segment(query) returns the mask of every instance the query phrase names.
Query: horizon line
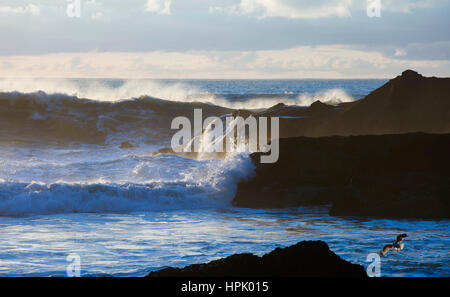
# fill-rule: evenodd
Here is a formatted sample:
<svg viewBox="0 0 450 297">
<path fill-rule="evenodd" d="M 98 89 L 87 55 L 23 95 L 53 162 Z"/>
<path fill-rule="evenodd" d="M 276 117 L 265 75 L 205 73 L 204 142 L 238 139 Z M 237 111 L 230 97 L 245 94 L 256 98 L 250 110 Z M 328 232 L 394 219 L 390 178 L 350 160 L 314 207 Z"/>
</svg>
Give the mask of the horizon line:
<svg viewBox="0 0 450 297">
<path fill-rule="evenodd" d="M 90 79 L 113 80 L 381 80 L 392 79 L 397 76 L 387 77 L 342 77 L 338 78 L 334 77 L 324 77 L 320 78 L 318 77 L 314 77 L 282 78 L 229 78 L 211 77 L 207 78 L 199 77 L 191 77 L 193 78 L 185 77 L 175 77 L 171 78 L 165 77 L 49 77 L 36 77 L 0 77 L 0 79 Z"/>
</svg>

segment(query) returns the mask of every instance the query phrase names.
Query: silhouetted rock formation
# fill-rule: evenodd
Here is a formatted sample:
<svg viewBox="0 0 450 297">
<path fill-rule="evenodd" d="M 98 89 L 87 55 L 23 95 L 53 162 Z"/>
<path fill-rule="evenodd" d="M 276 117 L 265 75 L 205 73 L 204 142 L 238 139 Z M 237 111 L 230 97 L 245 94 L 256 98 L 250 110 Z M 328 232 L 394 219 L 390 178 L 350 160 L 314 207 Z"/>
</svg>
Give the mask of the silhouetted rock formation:
<svg viewBox="0 0 450 297">
<path fill-rule="evenodd" d="M 305 276 L 336 277 L 355 277 L 362 278 L 367 276 L 363 266 L 351 263 L 342 259 L 330 250 L 325 242 L 319 241 L 304 241 L 286 248 L 278 248 L 271 252 L 261 257 L 250 254 L 236 254 L 229 257 L 204 264 L 197 264 L 188 266 L 184 268 L 167 268 L 162 270 L 149 273 L 147 277 L 252 277 Z"/>
<path fill-rule="evenodd" d="M 418 134 L 313 138 L 299 137 L 280 140 L 280 156 L 278 162 L 273 164 L 260 164 L 260 153 L 252 154 L 252 159 L 256 167 L 256 173 L 253 179 L 240 183 L 233 203 L 240 207 L 275 208 L 314 205 L 332 205 L 330 213 L 334 215 L 366 216 L 400 218 L 450 218 L 450 134 L 438 135 L 416 133 Z"/>
<path fill-rule="evenodd" d="M 280 120 L 280 137 L 308 136 L 313 137 L 363 135 L 385 135 L 377 136 L 308 138 L 282 139 L 280 143 L 280 158 L 277 164 L 259 164 L 259 154 L 251 155 L 257 167 L 255 177 L 249 181 L 240 183 L 234 202 L 237 206 L 274 208 L 307 205 L 332 205 L 330 214 L 406 218 L 450 218 L 450 178 L 450 136 L 417 134 L 405 135 L 395 135 L 415 132 L 438 133 L 450 133 L 450 78 L 427 78 L 411 70 L 407 70 L 359 101 L 332 106 L 317 101 L 308 108 L 291 107 L 279 104 L 258 114 L 262 116 L 288 115 L 297 117 Z"/>
<path fill-rule="evenodd" d="M 417 132 L 434 133 L 450 133 L 450 78 L 427 78 L 411 70 L 406 70 L 402 74 L 371 93 L 363 99 L 354 102 L 344 103 L 334 106 L 328 105 L 318 101 L 314 103 L 308 108 L 302 108 L 278 104 L 264 111 L 256 114 L 262 116 L 289 116 L 298 118 L 280 119 L 280 137 L 288 137 L 307 136 L 311 137 L 334 136 L 367 135 L 398 134 Z"/>
<path fill-rule="evenodd" d="M 338 116 L 317 129 L 318 135 L 351 135 L 374 134 L 390 134 L 416 132 L 439 133 L 450 133 L 450 78 L 426 78 L 411 70 L 407 70 L 400 76 L 390 81 L 361 100 L 351 104 Z"/>
</svg>

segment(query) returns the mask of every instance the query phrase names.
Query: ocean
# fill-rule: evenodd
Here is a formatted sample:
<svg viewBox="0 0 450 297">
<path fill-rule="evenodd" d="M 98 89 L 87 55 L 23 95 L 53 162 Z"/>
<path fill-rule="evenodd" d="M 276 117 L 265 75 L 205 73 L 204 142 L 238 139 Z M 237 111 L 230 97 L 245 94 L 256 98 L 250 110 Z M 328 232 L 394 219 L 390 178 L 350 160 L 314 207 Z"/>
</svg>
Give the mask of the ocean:
<svg viewBox="0 0 450 297">
<path fill-rule="evenodd" d="M 175 116 L 192 114 L 194 108 L 202 107 L 206 115 L 228 115 L 232 109 L 264 109 L 280 103 L 305 107 L 318 100 L 334 103 L 358 100 L 384 84 L 386 80 L 132 80 L 107 79 L 0 79 L 0 276 L 65 276 L 70 253 L 80 255 L 82 276 L 143 276 L 166 265 L 179 267 L 221 258 L 236 253 L 249 252 L 261 255 L 277 247 L 284 247 L 302 240 L 322 240 L 328 243 L 331 249 L 344 259 L 367 266 L 367 255 L 379 252 L 384 245 L 392 242 L 399 233 L 409 233 L 404 250 L 381 259 L 381 276 L 450 276 L 450 229 L 448 220 L 397 220 L 330 217 L 324 208 L 306 208 L 263 210 L 237 208 L 231 205 L 239 181 L 250 178 L 255 171 L 248 152 L 231 152 L 223 159 L 191 159 L 169 154 L 151 154 L 170 145 L 171 136 L 177 131 L 169 129 Z M 119 148 L 125 141 L 134 147 Z"/>
</svg>

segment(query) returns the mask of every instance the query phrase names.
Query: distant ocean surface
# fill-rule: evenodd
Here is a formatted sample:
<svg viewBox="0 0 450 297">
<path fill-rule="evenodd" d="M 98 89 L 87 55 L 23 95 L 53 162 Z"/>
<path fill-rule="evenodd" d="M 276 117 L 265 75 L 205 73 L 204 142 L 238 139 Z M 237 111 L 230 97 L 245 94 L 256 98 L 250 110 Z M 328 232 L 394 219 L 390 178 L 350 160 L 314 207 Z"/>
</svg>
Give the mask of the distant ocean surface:
<svg viewBox="0 0 450 297">
<path fill-rule="evenodd" d="M 408 233 L 404 251 L 382 259 L 382 276 L 450 276 L 450 234 L 449 221 L 386 220 L 330 217 L 325 209 L 305 208 L 281 210 L 252 210 L 231 207 L 238 181 L 252 176 L 254 169 L 247 153 L 232 153 L 222 160 L 192 160 L 173 155 L 150 155 L 155 151 L 168 146 L 175 131 L 169 128 L 174 116 L 193 113 L 195 102 L 208 103 L 211 110 L 227 113 L 229 109 L 262 109 L 281 103 L 306 107 L 317 100 L 334 103 L 358 100 L 385 83 L 385 80 L 120 80 L 78 79 L 0 79 L 0 276 L 66 276 L 67 254 L 80 254 L 82 275 L 142 276 L 150 271 L 166 266 L 181 266 L 208 261 L 241 252 L 263 253 L 304 240 L 320 239 L 326 241 L 332 250 L 345 259 L 368 266 L 367 254 L 380 251 L 384 244 L 391 243 L 398 233 Z M 119 149 L 120 144 L 126 141 L 132 143 L 135 148 Z"/>
</svg>

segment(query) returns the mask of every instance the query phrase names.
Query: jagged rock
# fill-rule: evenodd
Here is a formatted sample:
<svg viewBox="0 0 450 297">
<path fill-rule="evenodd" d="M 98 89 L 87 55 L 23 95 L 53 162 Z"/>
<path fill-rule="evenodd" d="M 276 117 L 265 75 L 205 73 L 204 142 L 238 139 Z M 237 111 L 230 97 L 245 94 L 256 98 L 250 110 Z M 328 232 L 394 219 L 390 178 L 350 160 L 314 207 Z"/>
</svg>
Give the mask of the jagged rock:
<svg viewBox="0 0 450 297">
<path fill-rule="evenodd" d="M 280 137 L 288 137 L 307 136 L 311 137 L 334 136 L 398 134 L 419 132 L 432 133 L 450 133 L 450 78 L 425 77 L 412 70 L 406 70 L 399 76 L 391 80 L 362 99 L 354 102 L 341 103 L 334 108 L 319 102 L 315 103 L 306 110 L 297 109 L 298 116 L 304 116 L 303 118 L 280 122 Z"/>
<path fill-rule="evenodd" d="M 402 73 L 401 77 L 405 79 L 419 79 L 423 78 L 423 76 L 417 72 L 412 70 L 406 70 Z"/>
<path fill-rule="evenodd" d="M 342 259 L 329 249 L 328 245 L 324 242 L 320 241 L 304 241 L 290 247 L 282 248 L 278 248 L 267 254 L 261 257 L 250 254 L 236 254 L 229 257 L 204 264 L 196 264 L 188 266 L 184 268 L 167 268 L 162 270 L 149 273 L 146 277 L 265 277 L 277 277 L 281 276 L 290 277 L 294 276 L 323 277 L 354 277 L 363 278 L 367 276 L 363 266 L 351 263 Z"/>
<path fill-rule="evenodd" d="M 324 103 L 320 101 L 314 101 L 316 102 L 312 103 L 307 112 L 318 115 L 320 114 L 327 113 L 334 110 L 334 107 L 331 105 Z"/>
</svg>

